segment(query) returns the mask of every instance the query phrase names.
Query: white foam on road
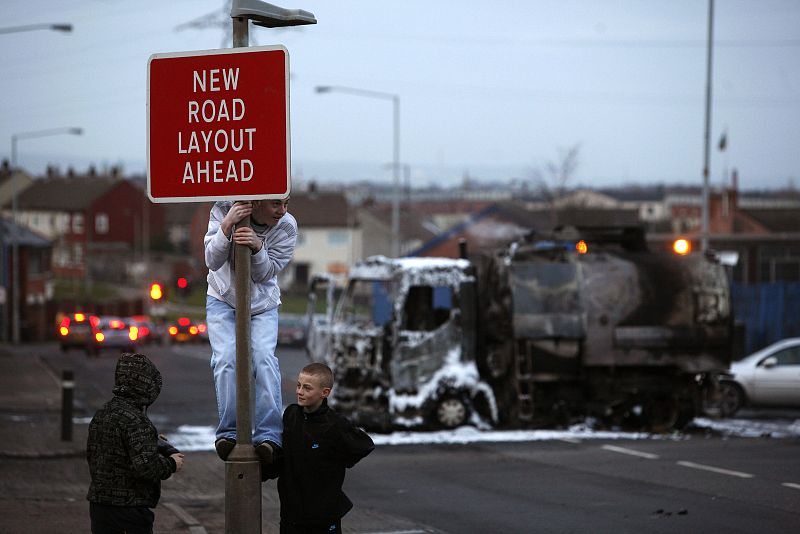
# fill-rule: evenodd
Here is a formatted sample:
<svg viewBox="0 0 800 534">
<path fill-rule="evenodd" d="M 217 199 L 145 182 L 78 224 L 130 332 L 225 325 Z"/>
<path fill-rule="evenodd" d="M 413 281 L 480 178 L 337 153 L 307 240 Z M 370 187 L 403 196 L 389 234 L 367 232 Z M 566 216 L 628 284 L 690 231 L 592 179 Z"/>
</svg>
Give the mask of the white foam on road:
<svg viewBox="0 0 800 534">
<path fill-rule="evenodd" d="M 473 427 L 463 427 L 453 430 L 429 432 L 400 431 L 388 434 L 370 434 L 375 443 L 380 446 L 434 444 L 455 444 L 512 442 L 552 441 L 557 440 L 574 443 L 586 440 L 685 439 L 687 435 L 678 433 L 668 435 L 639 432 L 626 432 L 595 430 L 586 425 L 576 425 L 564 430 L 480 430 Z M 782 420 L 760 421 L 737 419 L 715 420 L 697 417 L 691 424 L 696 428 L 713 430 L 726 436 L 750 438 L 764 437 L 779 438 L 793 438 L 800 437 L 800 420 Z M 196 426 L 184 425 L 166 436 L 178 449 L 186 451 L 209 451 L 213 449 L 215 427 L 210 426 Z"/>
</svg>

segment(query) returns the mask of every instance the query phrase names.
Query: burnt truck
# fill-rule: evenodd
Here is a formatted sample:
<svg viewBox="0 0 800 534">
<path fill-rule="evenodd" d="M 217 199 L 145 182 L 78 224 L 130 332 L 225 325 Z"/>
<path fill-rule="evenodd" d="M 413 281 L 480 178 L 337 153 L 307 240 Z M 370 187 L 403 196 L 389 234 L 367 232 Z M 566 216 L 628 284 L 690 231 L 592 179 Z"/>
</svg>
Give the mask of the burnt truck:
<svg viewBox="0 0 800 534">
<path fill-rule="evenodd" d="M 469 423 L 480 427 L 520 428 L 564 425 L 589 417 L 603 425 L 661 431 L 686 425 L 718 396 L 718 377 L 728 369 L 732 353 L 733 323 L 728 279 L 725 268 L 710 254 L 648 251 L 643 231 L 637 228 L 564 228 L 547 235 L 535 235 L 495 251 L 469 256 L 462 247 L 462 259 L 369 257 L 352 267 L 340 295 L 335 299 L 331 278 L 312 278 L 309 300 L 308 356 L 313 360 L 328 363 L 337 377 L 330 402 L 362 426 L 383 431 L 399 428 L 451 428 Z"/>
</svg>

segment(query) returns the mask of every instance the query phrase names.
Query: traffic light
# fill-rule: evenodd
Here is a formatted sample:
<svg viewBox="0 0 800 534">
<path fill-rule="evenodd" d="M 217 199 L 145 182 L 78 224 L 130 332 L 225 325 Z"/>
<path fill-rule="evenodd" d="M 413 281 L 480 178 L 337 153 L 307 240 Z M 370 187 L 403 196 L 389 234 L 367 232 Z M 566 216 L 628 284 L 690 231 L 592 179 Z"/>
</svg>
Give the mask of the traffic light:
<svg viewBox="0 0 800 534">
<path fill-rule="evenodd" d="M 189 294 L 191 290 L 191 286 L 188 278 L 184 277 L 179 277 L 176 282 L 177 290 L 177 295 L 182 299 L 186 298 Z"/>
<path fill-rule="evenodd" d="M 164 294 L 163 289 L 160 283 L 156 282 L 152 282 L 150 285 L 149 292 L 150 297 L 153 301 L 157 301 L 163 298 Z"/>
</svg>

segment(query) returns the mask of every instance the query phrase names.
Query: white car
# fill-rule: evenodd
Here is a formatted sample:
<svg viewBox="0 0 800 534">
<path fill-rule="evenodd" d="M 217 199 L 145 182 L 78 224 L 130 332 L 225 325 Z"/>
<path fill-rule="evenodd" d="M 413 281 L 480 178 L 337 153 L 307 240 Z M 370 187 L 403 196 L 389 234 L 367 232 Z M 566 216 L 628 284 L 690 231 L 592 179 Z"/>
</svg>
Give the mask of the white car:
<svg viewBox="0 0 800 534">
<path fill-rule="evenodd" d="M 800 407 L 800 338 L 786 338 L 731 364 L 730 376 L 722 380 L 722 396 L 720 404 L 720 415 L 729 416 L 734 414 L 744 405 L 759 406 Z"/>
</svg>

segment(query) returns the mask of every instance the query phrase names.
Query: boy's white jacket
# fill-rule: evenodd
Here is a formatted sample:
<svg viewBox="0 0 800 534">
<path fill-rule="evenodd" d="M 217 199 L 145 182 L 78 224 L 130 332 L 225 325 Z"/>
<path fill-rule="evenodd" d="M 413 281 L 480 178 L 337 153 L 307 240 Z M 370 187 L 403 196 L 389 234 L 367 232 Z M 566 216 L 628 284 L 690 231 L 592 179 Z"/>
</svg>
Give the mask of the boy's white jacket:
<svg viewBox="0 0 800 534">
<path fill-rule="evenodd" d="M 287 212 L 276 226 L 267 228 L 264 233 L 258 234 L 262 241 L 263 246 L 257 253 L 251 255 L 251 278 L 250 282 L 251 300 L 251 314 L 257 314 L 278 307 L 281 303 L 277 275 L 292 259 L 297 237 L 297 223 L 294 217 Z M 221 222 L 232 206 L 233 201 L 218 201 L 211 208 L 208 229 L 204 239 L 205 261 L 209 271 L 207 278 L 209 295 L 225 302 L 235 308 L 236 304 L 235 286 L 232 267 L 234 246 L 231 238 L 226 236 L 221 229 Z"/>
</svg>

